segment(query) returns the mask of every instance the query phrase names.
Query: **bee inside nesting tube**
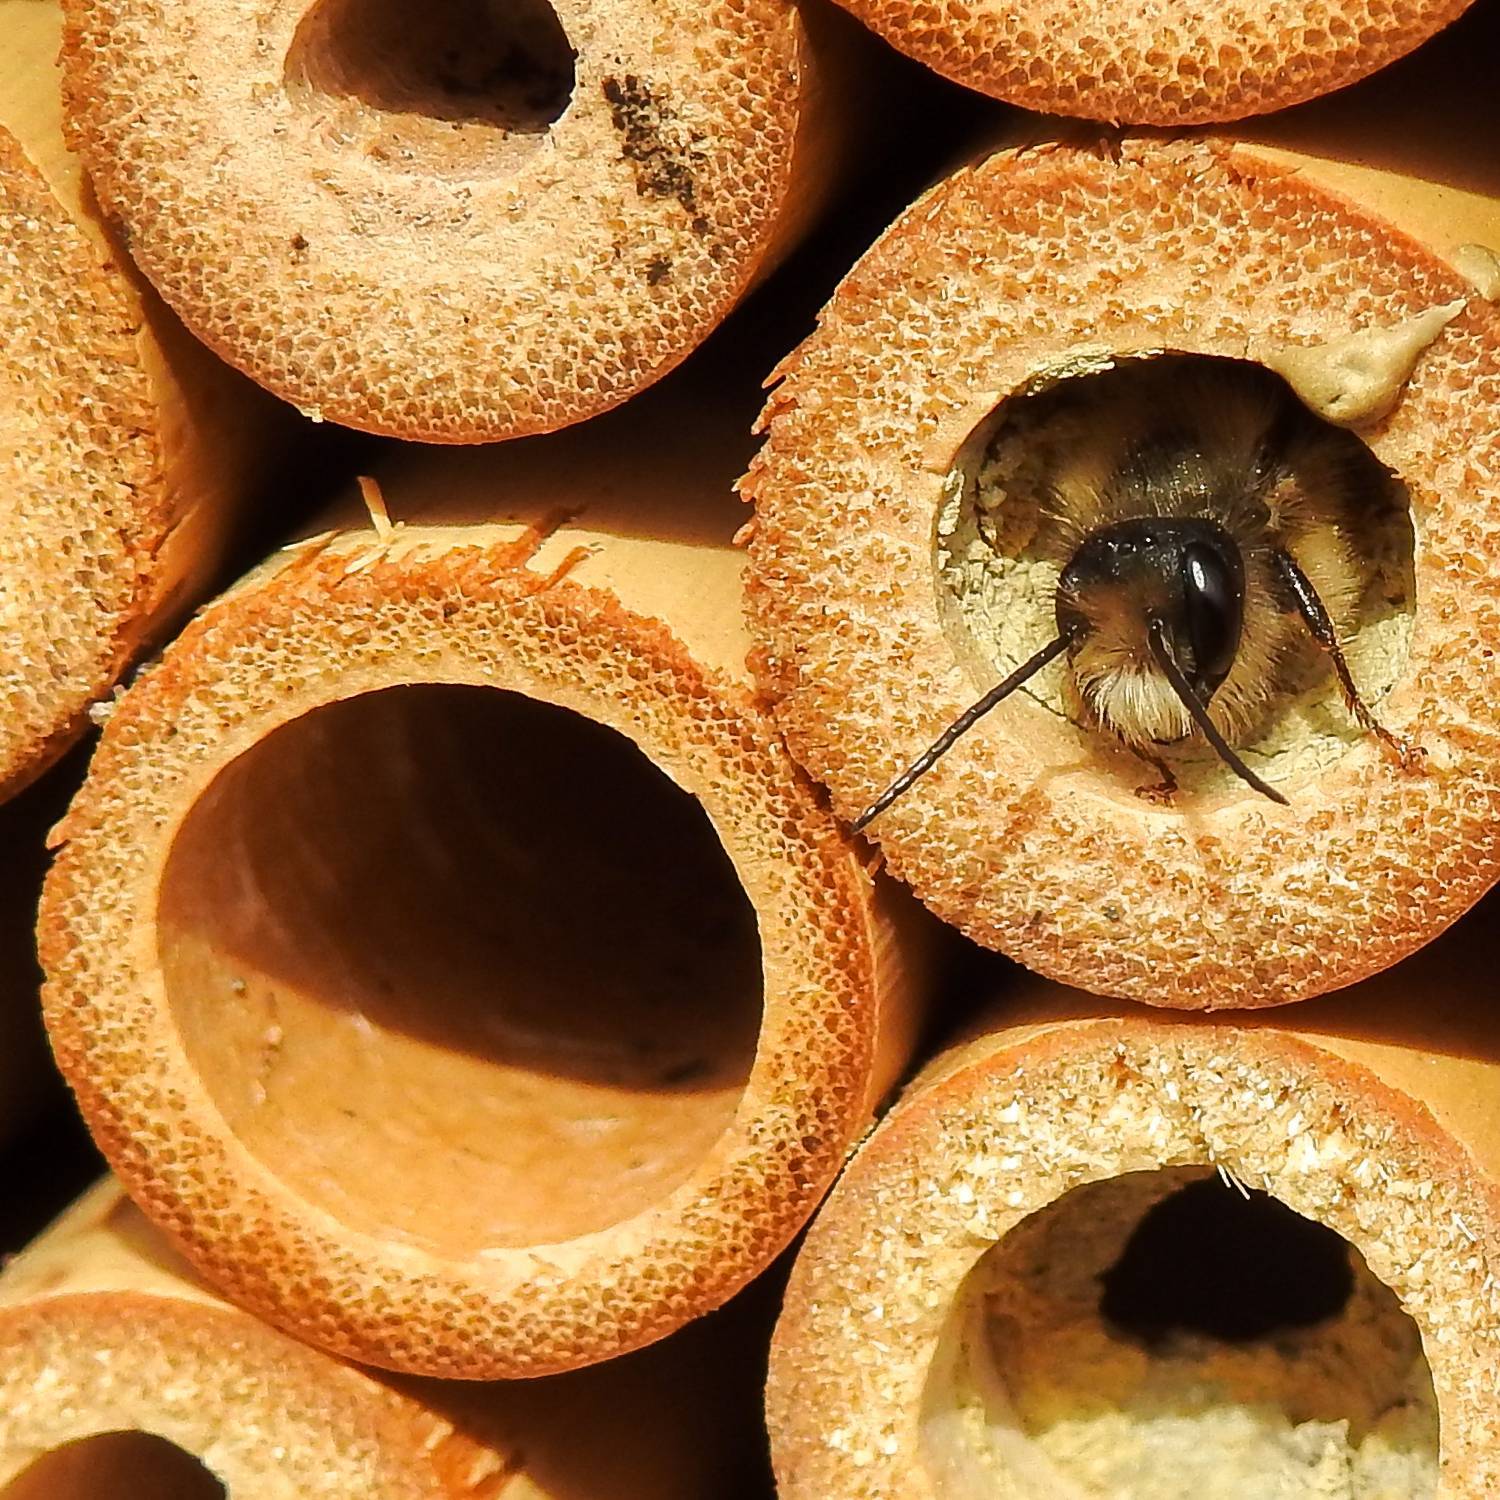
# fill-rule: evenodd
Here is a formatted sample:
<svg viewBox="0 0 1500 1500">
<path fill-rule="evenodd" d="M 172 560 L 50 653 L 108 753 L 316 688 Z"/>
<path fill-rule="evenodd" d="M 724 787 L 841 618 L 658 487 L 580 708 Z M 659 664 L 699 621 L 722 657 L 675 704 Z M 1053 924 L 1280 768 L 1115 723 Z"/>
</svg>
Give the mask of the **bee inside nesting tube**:
<svg viewBox="0 0 1500 1500">
<path fill-rule="evenodd" d="M 1357 735 L 1372 734 L 1400 766 L 1420 764 L 1420 749 L 1383 727 L 1371 706 L 1389 687 L 1409 640 L 1413 595 L 1413 535 L 1405 490 L 1357 436 L 1308 410 L 1281 376 L 1247 361 L 1166 355 L 1106 362 L 1092 373 L 1031 383 L 980 425 L 950 475 L 936 525 L 935 568 L 948 637 L 976 677 L 998 678 L 855 822 L 864 829 L 985 715 L 1018 690 L 1117 745 L 1157 773 L 1136 794 L 1171 806 L 1181 786 L 1201 793 L 1228 773 L 1274 802 L 1287 802 L 1274 781 L 1309 764 L 1328 763 Z"/>
<path fill-rule="evenodd" d="M 755 506 L 746 594 L 758 682 L 794 755 L 929 908 L 973 939 L 1063 983 L 1160 1006 L 1203 1010 L 1283 1004 L 1351 984 L 1413 953 L 1468 909 L 1500 877 L 1500 658 L 1500 549 L 1500 323 L 1482 273 L 1500 239 L 1500 171 L 1468 149 L 1491 104 L 1442 67 L 1419 88 L 1408 73 L 1263 130 L 1264 139 L 1050 139 L 985 155 L 932 188 L 867 251 L 822 310 L 816 330 L 780 366 L 761 422 L 766 438 L 741 488 Z"/>
</svg>

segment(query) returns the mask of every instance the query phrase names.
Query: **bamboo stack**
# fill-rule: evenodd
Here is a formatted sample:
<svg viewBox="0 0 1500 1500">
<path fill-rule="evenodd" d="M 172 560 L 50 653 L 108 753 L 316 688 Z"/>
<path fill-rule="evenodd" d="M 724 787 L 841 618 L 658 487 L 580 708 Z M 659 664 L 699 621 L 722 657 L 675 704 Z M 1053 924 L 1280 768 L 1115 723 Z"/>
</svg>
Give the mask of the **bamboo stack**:
<svg viewBox="0 0 1500 1500">
<path fill-rule="evenodd" d="M 1487 911 L 1448 930 L 1499 877 L 1500 611 L 1500 176 L 1491 152 L 1496 0 L 1209 16 L 847 8 L 949 74 L 1062 115 L 1220 129 L 1120 136 L 995 108 L 980 157 L 913 203 L 843 279 L 805 343 L 791 330 L 842 227 L 818 216 L 838 189 L 857 220 L 850 139 L 921 96 L 818 0 L 642 2 L 62 0 L 0 0 L 0 95 L 51 121 L 46 148 L 0 166 L 0 224 L 20 269 L 0 295 L 20 397 L 0 405 L 0 456 L 33 486 L 13 535 L 28 586 L 55 552 L 95 584 L 118 532 L 142 607 L 16 772 L 29 777 L 91 716 L 103 727 L 85 783 L 60 822 L 37 929 L 54 1054 L 113 1173 L 0 1277 L 0 1494 L 449 1496 L 501 1500 L 762 1500 L 754 1431 L 767 1333 L 742 1297 L 811 1219 L 774 1341 L 766 1411 L 782 1500 L 1240 1500 L 1274 1490 L 1348 1500 L 1477 1500 L 1500 1489 L 1500 1031 L 1489 1015 Z M 1163 399 L 1204 360 L 1278 379 L 1341 438 L 1372 491 L 1372 587 L 1337 612 L 1352 666 L 1400 755 L 1360 728 L 1315 662 L 1244 750 L 1284 807 L 1193 750 L 1166 749 L 1173 801 L 1078 711 L 1060 664 L 982 722 L 858 838 L 848 822 L 1055 623 L 1055 580 L 985 505 L 1025 404 L 1124 376 Z M 217 393 L 237 387 L 197 338 L 312 417 L 413 441 L 376 445 L 331 505 L 313 477 L 293 485 L 316 519 L 211 602 L 112 703 L 95 701 L 204 577 L 256 461 L 287 451 Z M 932 1060 L 866 1140 L 887 1096 L 924 1061 L 922 1025 L 939 976 L 966 1041 Z M 25 604 L 0 629 L 37 626 L 47 678 L 84 629 Z M 951 963 L 886 867 L 979 948 Z M 33 498 L 110 488 L 114 510 L 61 512 Z M 1221 125 L 1374 74 L 1335 97 L 1229 130 Z M 785 356 L 753 444 L 765 347 Z M 938 121 L 911 153 L 941 171 Z M 65 125 L 47 57 L 62 43 Z"/>
</svg>

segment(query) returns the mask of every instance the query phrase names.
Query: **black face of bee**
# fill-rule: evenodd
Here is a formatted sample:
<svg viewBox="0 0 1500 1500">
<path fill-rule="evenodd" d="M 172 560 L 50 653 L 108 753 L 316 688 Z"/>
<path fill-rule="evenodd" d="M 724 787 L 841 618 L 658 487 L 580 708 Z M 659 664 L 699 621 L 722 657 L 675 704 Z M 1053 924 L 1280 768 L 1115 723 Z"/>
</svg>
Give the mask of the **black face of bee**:
<svg viewBox="0 0 1500 1500">
<path fill-rule="evenodd" d="M 1194 693 L 1205 703 L 1224 680 L 1235 661 L 1243 626 L 1245 571 L 1240 547 L 1221 525 L 1200 517 L 1137 517 L 1100 528 L 1085 539 L 1061 573 L 1055 610 L 1060 634 L 1082 640 L 1093 624 L 1089 614 L 1102 600 L 1117 599 L 1122 610 L 1137 615 L 1144 658 L 1146 634 L 1154 620 L 1162 625 Z"/>
</svg>

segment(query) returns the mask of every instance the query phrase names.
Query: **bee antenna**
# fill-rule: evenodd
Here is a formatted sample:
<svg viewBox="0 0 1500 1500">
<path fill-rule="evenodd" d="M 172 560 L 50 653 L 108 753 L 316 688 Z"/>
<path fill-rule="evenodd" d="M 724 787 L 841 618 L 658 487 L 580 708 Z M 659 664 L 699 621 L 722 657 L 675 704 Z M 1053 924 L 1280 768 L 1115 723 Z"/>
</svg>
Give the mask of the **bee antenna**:
<svg viewBox="0 0 1500 1500">
<path fill-rule="evenodd" d="M 1076 638 L 1079 631 L 1075 628 L 1061 633 L 967 709 L 903 772 L 895 779 L 852 825 L 853 831 L 860 832 L 905 792 L 924 774 L 981 718 L 1064 651 Z"/>
<path fill-rule="evenodd" d="M 1165 624 L 1160 618 L 1152 618 L 1149 628 L 1149 640 L 1152 653 L 1173 690 L 1200 730 L 1222 760 L 1236 775 L 1255 790 L 1281 805 L 1288 806 L 1287 798 L 1252 771 L 1228 744 L 1211 720 L 1205 706 L 1196 695 L 1172 653 Z"/>
</svg>

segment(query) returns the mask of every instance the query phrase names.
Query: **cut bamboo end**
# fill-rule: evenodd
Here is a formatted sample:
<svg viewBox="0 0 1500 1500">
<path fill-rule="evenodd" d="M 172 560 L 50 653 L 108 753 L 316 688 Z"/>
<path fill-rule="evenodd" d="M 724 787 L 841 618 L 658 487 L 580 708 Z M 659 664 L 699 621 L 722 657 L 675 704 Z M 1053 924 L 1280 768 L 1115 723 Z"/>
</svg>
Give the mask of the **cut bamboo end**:
<svg viewBox="0 0 1500 1500">
<path fill-rule="evenodd" d="M 422 1497 L 487 1494 L 487 1490 L 455 1486 L 450 1468 L 459 1448 L 471 1466 L 483 1455 L 495 1469 L 499 1458 L 468 1445 L 448 1426 L 367 1375 L 307 1349 L 201 1290 L 111 1180 L 92 1190 L 0 1278 L 0 1393 L 0 1493 L 10 1500 L 31 1496 L 78 1497 L 108 1492 L 135 1500 L 198 1500 L 255 1495 Z"/>
<path fill-rule="evenodd" d="M 82 1199 L 0 1277 L 0 1494 L 7 1500 L 87 1500 L 104 1493 L 126 1500 L 233 1500 L 367 1496 L 374 1500 L 489 1500 L 506 1493 L 541 1500 L 691 1500 L 710 1492 L 721 1463 L 701 1450 L 706 1436 L 739 1456 L 738 1421 L 716 1404 L 735 1383 L 733 1373 L 706 1367 L 701 1349 L 680 1343 L 596 1372 L 511 1387 L 445 1387 L 427 1381 L 388 1382 L 301 1345 L 208 1293 L 110 1179 Z M 726 1363 L 743 1355 L 720 1337 L 714 1347 Z"/>
<path fill-rule="evenodd" d="M 266 434 L 268 401 L 186 337 L 109 238 L 78 166 L 62 144 L 57 56 L 62 22 L 49 0 L 3 0 L 0 9 L 6 52 L 0 63 L 0 252 L 7 264 L 0 290 L 0 596 L 0 794 L 11 792 L 44 770 L 85 728 L 88 705 L 106 696 L 126 666 L 186 607 L 220 557 L 223 535 L 254 471 L 240 462 Z"/>
<path fill-rule="evenodd" d="M 1059 663 L 984 719 L 870 827 L 893 871 L 947 922 L 1059 980 L 1159 1005 L 1201 1009 L 1282 1003 L 1349 983 L 1407 955 L 1466 909 L 1500 874 L 1495 837 L 1495 580 L 1500 577 L 1500 444 L 1489 416 L 1500 396 L 1500 317 L 1438 249 L 1500 240 L 1500 194 L 1484 191 L 1485 173 L 1393 172 L 1372 161 L 1297 152 L 1282 138 L 1277 145 L 1126 141 L 1117 155 L 1062 145 L 1000 153 L 944 182 L 899 220 L 845 280 L 813 335 L 787 363 L 764 416 L 769 435 L 744 487 L 757 506 L 747 593 L 759 674 L 795 756 L 831 790 L 836 811 L 852 819 L 979 697 L 1056 634 L 1056 570 L 1034 553 L 1021 502 L 986 511 L 1017 470 L 997 446 L 1028 407 L 1062 392 L 1074 400 L 1150 374 L 1168 405 L 1175 372 L 1286 369 L 1305 398 L 1356 429 L 1337 436 L 1390 491 L 1379 526 L 1353 539 L 1371 571 L 1347 654 L 1384 724 L 1422 749 L 1403 764 L 1355 725 L 1327 668 L 1312 661 L 1306 689 L 1288 683 L 1242 746 L 1253 767 L 1291 802 L 1281 808 L 1234 778 L 1212 755 L 1165 750 L 1181 789 L 1167 806 L 1144 797 L 1161 775 L 1089 723 Z"/>
<path fill-rule="evenodd" d="M 778 0 L 700 5 L 691 0 L 533 0 L 506 6 L 443 0 L 412 10 L 399 0 L 309 0 L 269 10 L 245 0 L 88 3 L 71 5 L 66 54 L 71 125 L 106 206 L 127 225 L 136 259 L 185 323 L 233 363 L 311 415 L 398 437 L 465 443 L 551 430 L 615 406 L 666 372 L 703 339 L 809 221 L 834 173 L 834 139 L 849 123 L 797 5 Z"/>
<path fill-rule="evenodd" d="M 1116 123 L 1179 126 L 1235 120 L 1301 103 L 1354 83 L 1406 55 L 1462 15 L 1474 0 L 1334 0 L 1312 7 L 1289 7 L 1275 0 L 1257 0 L 1231 8 L 1197 6 L 1180 0 L 1154 7 L 1082 4 L 1067 0 L 1026 0 L 1006 6 L 973 6 L 950 0 L 935 7 L 920 0 L 839 0 L 845 7 L 898 49 L 960 84 L 1036 111 Z"/>
<path fill-rule="evenodd" d="M 743 655 L 728 473 L 745 444 L 708 446 L 724 476 L 718 509 L 666 518 L 652 509 L 682 496 L 702 431 L 644 432 L 635 411 L 566 437 L 429 459 L 384 482 L 399 526 L 335 532 L 292 550 L 203 614 L 119 705 L 65 827 L 40 929 L 53 1045 L 103 1148 L 145 1208 L 229 1296 L 321 1346 L 389 1368 L 468 1377 L 526 1375 L 598 1361 L 657 1338 L 720 1303 L 767 1264 L 807 1218 L 911 1047 L 911 993 L 883 896 L 732 670 Z M 587 518 L 544 533 L 516 522 L 443 526 L 434 513 L 546 514 L 593 493 Z"/>
<path fill-rule="evenodd" d="M 1456 954 L 1450 941 L 1371 985 L 1240 1026 L 1130 1012 L 1106 1016 L 1092 998 L 1032 980 L 1001 1028 L 941 1058 L 863 1147 L 813 1226 L 797 1265 L 773 1348 L 768 1409 L 781 1494 L 788 1500 L 963 1500 L 1108 1494 L 1122 1500 L 1190 1492 L 1214 1500 L 1276 1492 L 1419 1499 L 1491 1496 L 1500 1484 L 1500 1404 L 1491 1375 L 1500 1360 L 1500 1141 L 1493 1104 L 1500 1075 L 1482 943 Z"/>
</svg>

